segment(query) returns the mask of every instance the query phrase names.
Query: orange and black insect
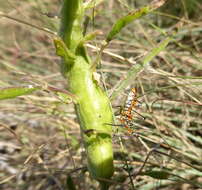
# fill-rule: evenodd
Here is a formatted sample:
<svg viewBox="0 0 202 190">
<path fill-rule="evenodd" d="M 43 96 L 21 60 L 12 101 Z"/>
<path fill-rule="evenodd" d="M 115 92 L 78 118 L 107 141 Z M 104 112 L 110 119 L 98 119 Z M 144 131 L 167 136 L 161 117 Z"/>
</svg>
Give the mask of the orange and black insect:
<svg viewBox="0 0 202 190">
<path fill-rule="evenodd" d="M 128 96 L 125 103 L 124 107 L 121 111 L 119 118 L 119 120 L 122 126 L 123 125 L 126 129 L 127 127 L 127 129 L 130 134 L 133 133 L 133 130 L 131 129 L 132 123 L 134 117 L 134 113 L 138 114 L 139 115 L 144 119 L 145 119 L 144 117 L 135 110 L 139 104 L 138 98 L 137 96 L 136 89 L 134 88 L 132 88 L 128 95 Z"/>
</svg>

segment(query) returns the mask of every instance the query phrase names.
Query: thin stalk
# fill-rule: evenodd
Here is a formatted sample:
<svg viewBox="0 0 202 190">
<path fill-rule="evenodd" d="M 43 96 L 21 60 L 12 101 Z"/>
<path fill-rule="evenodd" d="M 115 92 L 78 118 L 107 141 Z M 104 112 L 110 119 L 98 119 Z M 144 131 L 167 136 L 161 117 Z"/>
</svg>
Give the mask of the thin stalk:
<svg viewBox="0 0 202 190">
<path fill-rule="evenodd" d="M 111 137 L 112 131 L 112 126 L 105 124 L 108 123 L 113 123 L 112 114 L 108 97 L 98 84 L 98 82 L 94 79 L 92 67 L 92 62 L 86 51 L 84 45 L 80 42 L 84 39 L 82 25 L 84 14 L 84 6 L 82 0 L 63 0 L 63 3 L 61 11 L 61 22 L 59 36 L 60 34 L 61 39 L 55 39 L 56 53 L 62 57 L 61 66 L 61 71 L 66 79 L 68 80 L 68 90 L 77 97 L 75 104 L 75 108 L 80 125 L 82 138 L 85 146 L 88 163 L 88 169 L 92 177 L 100 181 L 102 189 L 108 189 L 109 184 L 99 179 L 109 179 L 113 174 L 113 160 L 112 141 Z"/>
</svg>

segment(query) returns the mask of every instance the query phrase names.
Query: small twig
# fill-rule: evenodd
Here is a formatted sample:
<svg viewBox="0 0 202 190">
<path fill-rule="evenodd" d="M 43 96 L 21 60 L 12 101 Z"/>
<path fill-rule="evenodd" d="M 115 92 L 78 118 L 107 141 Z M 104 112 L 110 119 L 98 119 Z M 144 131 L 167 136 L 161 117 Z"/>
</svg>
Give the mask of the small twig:
<svg viewBox="0 0 202 190">
<path fill-rule="evenodd" d="M 114 58 L 114 59 L 118 59 L 119 61 L 126 62 L 133 65 L 136 64 L 136 61 L 134 61 L 130 59 L 124 58 L 124 57 L 117 54 L 111 52 L 106 49 L 101 52 L 105 54 L 106 54 Z M 86 44 L 86 46 L 96 51 L 101 51 L 101 48 L 99 48 L 90 44 Z"/>
<path fill-rule="evenodd" d="M 16 18 L 10 16 L 0 11 L 0 16 L 7 18 L 11 20 L 13 20 L 19 23 L 24 24 L 39 30 L 43 31 L 52 35 L 57 36 L 57 33 L 52 31 L 47 28 L 40 27 L 27 22 Z"/>
<path fill-rule="evenodd" d="M 154 148 L 150 150 L 145 159 L 143 163 L 143 164 L 138 171 L 131 175 L 134 176 L 134 180 L 137 176 L 137 175 L 141 173 L 145 166 L 150 156 L 155 150 L 155 148 Z"/>
</svg>

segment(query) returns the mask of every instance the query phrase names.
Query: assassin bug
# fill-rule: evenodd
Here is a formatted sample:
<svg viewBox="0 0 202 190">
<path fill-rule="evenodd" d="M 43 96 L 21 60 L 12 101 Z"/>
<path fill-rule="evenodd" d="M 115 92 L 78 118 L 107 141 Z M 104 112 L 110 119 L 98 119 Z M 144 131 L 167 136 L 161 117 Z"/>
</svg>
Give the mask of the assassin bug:
<svg viewBox="0 0 202 190">
<path fill-rule="evenodd" d="M 184 161 L 183 158 L 186 155 L 180 154 L 182 150 L 174 146 L 170 145 L 169 138 L 164 138 L 163 134 L 157 134 L 154 138 L 152 133 L 150 137 L 150 130 L 147 130 L 147 133 L 142 132 L 142 129 L 139 134 L 138 132 L 133 130 L 134 123 L 133 122 L 136 113 L 144 119 L 146 119 L 142 115 L 137 112 L 136 111 L 140 103 L 138 100 L 137 92 L 135 88 L 132 88 L 128 94 L 124 105 L 122 109 L 120 110 L 118 118 L 120 124 L 114 126 L 122 126 L 127 129 L 130 134 L 134 135 L 141 144 L 140 149 L 140 154 L 137 148 L 139 145 L 138 143 L 135 147 L 138 152 L 139 157 L 132 157 L 132 153 L 129 158 L 122 157 L 126 167 L 125 171 L 129 173 L 127 176 L 130 180 L 132 185 L 138 176 L 139 176 L 138 180 L 141 179 L 141 176 L 147 176 L 151 177 L 156 180 L 168 180 L 178 176 L 169 169 L 170 166 L 165 166 L 165 164 L 176 162 L 176 165 L 183 164 L 190 167 L 199 170 L 193 166 L 188 162 Z M 145 159 L 142 159 L 142 152 L 143 148 L 147 150 Z M 133 163 L 134 160 L 140 161 L 139 167 L 134 166 L 135 163 Z M 132 139 L 132 142 L 135 143 L 133 136 L 126 139 Z M 122 137 L 126 137 L 121 135 L 120 145 L 122 146 Z M 160 186 L 160 184 L 157 184 L 156 187 Z M 129 141 L 126 143 L 131 145 Z M 162 140 L 157 140 L 158 137 Z M 112 123 L 107 125 L 113 125 Z M 165 158 L 167 156 L 168 160 Z"/>
<path fill-rule="evenodd" d="M 174 146 L 170 143 L 169 138 L 165 138 L 163 134 L 159 133 L 154 136 L 150 135 L 150 129 L 145 133 L 141 128 L 139 134 L 138 131 L 133 132 L 135 131 L 131 128 L 134 126 L 133 120 L 134 120 L 135 113 L 145 119 L 142 115 L 137 112 L 136 111 L 139 104 L 136 88 L 132 88 L 128 94 L 125 104 L 120 112 L 118 120 L 121 124 L 116 126 L 121 126 L 125 127 L 130 134 L 134 135 L 140 143 L 140 147 L 140 151 L 146 148 L 147 152 L 145 159 L 142 160 L 142 153 L 138 153 L 139 157 L 132 157 L 133 154 L 129 154 L 131 157 L 125 158 L 123 159 L 125 164 L 126 168 L 122 168 L 129 174 L 127 176 L 130 180 L 132 185 L 138 176 L 139 176 L 138 180 L 140 180 L 142 176 L 147 176 L 151 177 L 156 180 L 162 180 L 166 183 L 167 180 L 171 180 L 176 177 L 183 180 L 181 181 L 185 183 L 187 180 L 190 184 L 192 183 L 194 187 L 198 188 L 199 186 L 184 178 L 184 180 L 179 174 L 179 176 L 170 169 L 173 163 L 177 166 L 181 165 L 181 164 L 185 165 L 191 169 L 195 169 L 199 171 L 201 169 L 195 166 L 190 161 L 190 163 L 183 159 L 187 156 L 181 152 L 180 148 L 174 145 Z M 140 166 L 136 167 L 133 162 L 135 160 L 141 161 Z M 161 186 L 160 182 L 154 186 L 158 187 L 162 187 Z M 182 168 L 173 168 L 180 171 Z M 134 144 L 135 143 L 134 139 L 130 138 Z M 134 147 L 137 148 L 139 145 L 139 143 Z M 120 143 L 122 143 L 122 139 L 121 137 Z M 161 138 L 160 142 L 157 138 Z M 129 141 L 126 143 L 131 145 Z M 148 118 L 148 124 L 150 120 Z M 138 148 L 133 150 L 138 150 Z"/>
<path fill-rule="evenodd" d="M 127 129 L 130 134 L 134 133 L 133 132 L 132 128 L 131 130 L 132 122 L 134 117 L 134 113 L 138 114 L 140 116 L 144 119 L 146 118 L 140 114 L 135 110 L 139 104 L 140 102 L 138 100 L 137 93 L 135 88 L 132 88 L 128 95 L 128 96 L 125 103 L 124 107 L 121 111 L 120 113 L 119 120 L 121 124 L 122 125 Z"/>
</svg>

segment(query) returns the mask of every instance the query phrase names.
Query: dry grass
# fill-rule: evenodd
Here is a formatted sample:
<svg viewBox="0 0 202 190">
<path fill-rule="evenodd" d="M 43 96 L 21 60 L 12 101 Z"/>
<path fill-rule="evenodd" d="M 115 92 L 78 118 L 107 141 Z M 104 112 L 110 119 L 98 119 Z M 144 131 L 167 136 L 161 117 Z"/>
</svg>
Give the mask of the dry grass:
<svg viewBox="0 0 202 190">
<path fill-rule="evenodd" d="M 163 30 L 169 33 L 183 17 L 183 22 L 173 42 L 139 73 L 135 81 L 131 81 L 128 85 L 112 102 L 115 114 L 119 112 L 118 106 L 122 106 L 130 88 L 137 87 L 139 100 L 143 105 L 136 110 L 147 118 L 144 120 L 137 115 L 134 119 L 134 127 L 135 135 L 129 135 L 126 130 L 119 127 L 114 127 L 114 146 L 116 171 L 112 180 L 113 184 L 111 189 L 181 189 L 185 190 L 202 189 L 202 131 L 201 101 L 202 93 L 202 19 L 201 14 L 202 6 L 198 3 L 193 3 L 195 7 L 191 11 L 186 8 L 186 1 L 181 0 L 185 7 L 178 10 L 175 0 L 169 3 L 159 11 L 176 17 L 153 14 L 131 24 L 118 35 L 105 50 L 102 57 L 102 64 L 98 71 L 102 73 L 102 81 L 106 86 L 109 94 L 113 93 L 125 77 L 132 65 L 141 60 L 153 48 L 157 46 L 158 42 L 165 38 L 161 31 Z M 78 189 L 96 189 L 98 184 L 90 178 L 86 170 L 84 149 L 81 141 L 79 128 L 72 104 L 64 104 L 52 91 L 39 91 L 30 95 L 0 102 L 0 188 L 7 190 L 21 189 L 38 190 L 66 189 L 67 173 L 71 176 Z M 0 69 L 1 77 L 0 81 L 1 87 L 32 84 L 50 85 L 64 90 L 68 83 L 60 74 L 59 59 L 55 54 L 51 35 L 31 27 L 0 17 L 1 26 L 0 35 Z M 0 10 L 11 16 L 41 27 L 48 28 L 56 33 L 58 24 L 58 19 L 47 18 L 42 12 L 59 12 L 59 1 L 54 0 L 34 1 L 9 1 L 2 1 Z M 88 28 L 88 33 L 95 28 L 107 32 L 116 19 L 132 8 L 133 1 L 128 1 L 130 7 L 124 6 L 123 1 L 111 1 L 101 4 L 96 10 L 95 23 L 91 22 Z M 87 46 L 94 60 L 98 52 L 95 47 L 100 47 L 103 35 Z M 150 155 L 145 163 L 145 167 L 138 173 L 148 154 Z M 154 28 L 151 23 L 155 24 L 158 28 Z"/>
</svg>

